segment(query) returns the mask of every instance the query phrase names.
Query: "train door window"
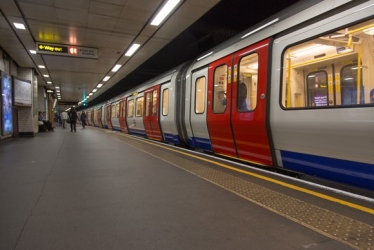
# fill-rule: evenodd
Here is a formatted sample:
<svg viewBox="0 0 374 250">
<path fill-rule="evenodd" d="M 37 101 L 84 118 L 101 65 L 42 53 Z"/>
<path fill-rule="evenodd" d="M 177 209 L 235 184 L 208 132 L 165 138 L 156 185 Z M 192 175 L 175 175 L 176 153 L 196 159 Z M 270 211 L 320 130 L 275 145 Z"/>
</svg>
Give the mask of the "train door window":
<svg viewBox="0 0 374 250">
<path fill-rule="evenodd" d="M 163 90 L 162 107 L 162 114 L 163 116 L 167 116 L 168 115 L 169 107 L 168 108 L 169 104 L 169 89 L 165 89 Z"/>
<path fill-rule="evenodd" d="M 115 116 L 116 111 L 115 106 L 113 103 L 111 110 L 111 118 L 114 118 Z"/>
<path fill-rule="evenodd" d="M 281 99 L 280 101 L 283 108 L 299 108 L 317 106 L 321 108 L 326 108 L 336 106 L 354 105 L 359 106 L 370 104 L 370 92 L 374 87 L 374 74 L 369 73 L 374 71 L 374 54 L 372 50 L 374 46 L 373 33 L 374 35 L 374 18 L 361 23 L 357 23 L 351 26 L 343 27 L 339 29 L 285 49 L 283 53 L 283 57 Z"/>
<path fill-rule="evenodd" d="M 358 85 L 358 75 L 362 75 L 362 68 L 359 73 L 358 70 L 357 64 L 353 64 L 355 65 L 347 65 L 342 68 L 341 73 L 341 88 L 340 86 L 341 94 L 341 104 L 343 105 L 347 105 L 364 104 L 364 87 L 362 83 L 362 78 L 361 78 L 359 86 Z"/>
<path fill-rule="evenodd" d="M 237 96 L 237 107 L 238 111 L 243 112 L 250 111 L 254 110 L 257 104 L 258 67 L 259 63 L 258 62 L 258 54 L 251 54 L 240 59 L 239 65 L 239 79 L 237 91 L 238 91 Z"/>
<path fill-rule="evenodd" d="M 119 117 L 120 107 L 119 101 L 116 105 L 116 116 L 114 117 L 118 118 Z"/>
<path fill-rule="evenodd" d="M 152 111 L 152 115 L 155 116 L 157 111 L 157 100 L 158 96 L 157 94 L 157 90 L 153 90 L 153 98 Z"/>
<path fill-rule="evenodd" d="M 327 73 L 323 71 L 320 71 L 316 72 L 312 72 L 307 75 L 307 99 L 308 97 L 307 103 L 309 107 L 326 106 L 328 106 L 328 90 Z"/>
<path fill-rule="evenodd" d="M 143 108 L 144 98 L 142 97 L 140 97 L 136 99 L 135 110 L 136 108 L 136 117 L 142 117 L 143 115 Z"/>
<path fill-rule="evenodd" d="M 110 118 L 111 112 L 111 108 L 110 110 L 111 106 L 112 105 L 107 105 L 106 108 L 106 112 L 107 110 L 106 114 L 106 118 Z"/>
<path fill-rule="evenodd" d="M 123 101 L 120 101 L 119 105 L 120 103 L 120 117 L 124 117 L 124 114 L 123 109 L 124 105 Z"/>
<path fill-rule="evenodd" d="M 150 92 L 146 93 L 146 108 L 145 106 L 146 111 L 145 116 L 149 116 L 149 112 L 150 104 L 152 100 L 152 97 Z"/>
<path fill-rule="evenodd" d="M 206 83 L 206 79 L 205 77 L 201 77 L 197 79 L 195 85 L 195 113 L 197 114 L 201 114 L 205 112 L 205 101 Z"/>
<path fill-rule="evenodd" d="M 224 113 L 226 109 L 227 95 L 226 97 L 227 89 L 227 65 L 221 65 L 215 69 L 214 76 L 213 97 L 213 112 L 216 113 Z"/>
<path fill-rule="evenodd" d="M 128 109 L 128 116 L 126 117 L 133 117 L 134 107 L 134 100 L 129 100 L 128 102 L 128 106 L 127 111 Z"/>
</svg>

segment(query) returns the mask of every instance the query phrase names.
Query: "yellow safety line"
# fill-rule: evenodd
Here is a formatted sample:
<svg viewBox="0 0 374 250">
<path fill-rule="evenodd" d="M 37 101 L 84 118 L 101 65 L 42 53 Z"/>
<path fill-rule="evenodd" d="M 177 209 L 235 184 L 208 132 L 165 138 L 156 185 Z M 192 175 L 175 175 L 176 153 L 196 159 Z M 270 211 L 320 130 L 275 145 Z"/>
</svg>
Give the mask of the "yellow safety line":
<svg viewBox="0 0 374 250">
<path fill-rule="evenodd" d="M 177 150 L 164 146 L 144 140 L 124 135 L 130 138 L 156 146 L 175 152 L 181 154 L 191 157 L 220 166 L 224 168 L 248 175 L 270 182 L 292 189 L 305 193 L 327 200 L 333 202 L 353 208 L 367 213 L 374 214 L 374 209 L 373 209 L 359 205 L 339 199 L 313 191 L 303 188 L 281 181 L 271 178 L 267 177 L 247 171 L 235 168 L 228 165 L 211 160 L 188 153 Z"/>
</svg>

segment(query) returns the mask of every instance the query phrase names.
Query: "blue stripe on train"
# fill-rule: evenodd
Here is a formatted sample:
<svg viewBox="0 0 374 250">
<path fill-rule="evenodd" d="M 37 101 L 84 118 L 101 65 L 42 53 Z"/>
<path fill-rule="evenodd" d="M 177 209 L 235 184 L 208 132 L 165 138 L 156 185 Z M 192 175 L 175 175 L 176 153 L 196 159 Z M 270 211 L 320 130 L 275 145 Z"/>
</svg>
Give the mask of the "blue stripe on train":
<svg viewBox="0 0 374 250">
<path fill-rule="evenodd" d="M 281 155 L 284 168 L 328 179 L 353 185 L 371 189 L 374 190 L 374 165 L 372 164 L 363 163 L 332 158 L 319 156 L 286 151 L 281 151 Z"/>
<path fill-rule="evenodd" d="M 113 125 L 112 130 L 121 132 L 121 128 L 119 127 L 114 126 Z"/>
<path fill-rule="evenodd" d="M 145 130 L 139 130 L 129 129 L 129 134 L 135 135 L 137 136 L 146 137 L 146 133 Z"/>
<path fill-rule="evenodd" d="M 168 133 L 164 133 L 164 137 L 166 142 L 173 143 L 175 145 L 179 145 L 180 143 L 180 139 L 179 135 L 175 135 Z"/>
<path fill-rule="evenodd" d="M 211 151 L 212 149 L 211 145 L 211 141 L 209 139 L 194 137 L 189 137 L 188 141 L 189 141 L 190 148 L 199 148 L 205 150 Z"/>
</svg>

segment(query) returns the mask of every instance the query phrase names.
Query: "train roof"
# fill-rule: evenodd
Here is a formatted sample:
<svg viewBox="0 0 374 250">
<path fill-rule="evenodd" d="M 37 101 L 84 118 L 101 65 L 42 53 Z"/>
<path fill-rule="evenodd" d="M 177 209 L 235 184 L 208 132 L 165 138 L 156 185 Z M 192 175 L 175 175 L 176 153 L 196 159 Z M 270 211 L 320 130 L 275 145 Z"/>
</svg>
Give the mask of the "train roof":
<svg viewBox="0 0 374 250">
<path fill-rule="evenodd" d="M 274 36 L 294 27 L 309 20 L 342 6 L 353 1 L 349 0 L 303 0 L 298 2 L 257 24 L 219 45 L 207 51 L 197 58 L 194 62 L 192 68 L 194 70 L 202 67 L 225 56 L 241 49 L 249 45 Z M 356 0 L 353 4 L 357 5 L 365 1 Z"/>
</svg>

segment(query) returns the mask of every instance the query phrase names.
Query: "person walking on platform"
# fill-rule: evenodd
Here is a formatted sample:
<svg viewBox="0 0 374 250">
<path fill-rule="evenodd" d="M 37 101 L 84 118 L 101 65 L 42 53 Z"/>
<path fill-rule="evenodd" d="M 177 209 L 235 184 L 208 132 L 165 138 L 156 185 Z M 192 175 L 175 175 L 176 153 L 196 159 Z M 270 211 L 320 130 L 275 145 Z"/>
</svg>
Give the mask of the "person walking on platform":
<svg viewBox="0 0 374 250">
<path fill-rule="evenodd" d="M 65 126 L 66 123 L 67 118 L 68 120 L 68 115 L 66 111 L 63 111 L 62 114 L 62 124 L 64 129 L 66 129 L 66 124 Z"/>
<path fill-rule="evenodd" d="M 83 111 L 80 118 L 83 128 L 84 130 L 86 123 L 86 115 L 84 111 Z"/>
<path fill-rule="evenodd" d="M 73 132 L 73 129 L 75 133 L 76 131 L 76 127 L 77 117 L 78 119 L 77 113 L 74 107 L 71 107 L 70 112 L 69 111 L 70 122 L 71 132 Z"/>
</svg>

